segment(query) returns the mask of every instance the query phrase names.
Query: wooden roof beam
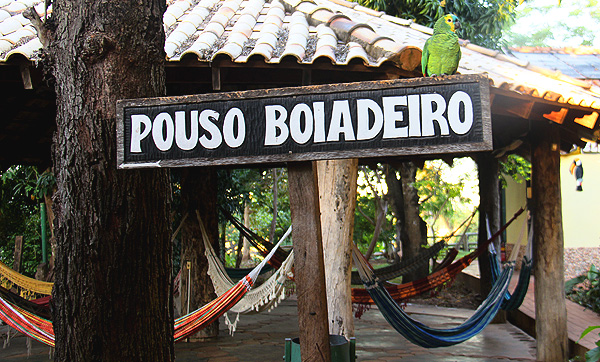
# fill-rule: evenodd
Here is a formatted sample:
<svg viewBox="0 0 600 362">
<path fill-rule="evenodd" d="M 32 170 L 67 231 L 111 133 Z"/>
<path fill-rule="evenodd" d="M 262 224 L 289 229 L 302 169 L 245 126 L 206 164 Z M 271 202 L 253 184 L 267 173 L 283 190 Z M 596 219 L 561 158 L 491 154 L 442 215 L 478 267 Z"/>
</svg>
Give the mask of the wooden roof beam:
<svg viewBox="0 0 600 362">
<path fill-rule="evenodd" d="M 534 105 L 535 103 L 531 100 L 527 100 L 516 98 L 509 97 L 502 95 L 496 95 L 492 98 L 493 100 L 491 110 L 492 114 L 506 115 L 511 116 L 516 116 L 525 119 L 529 119 Z"/>
</svg>

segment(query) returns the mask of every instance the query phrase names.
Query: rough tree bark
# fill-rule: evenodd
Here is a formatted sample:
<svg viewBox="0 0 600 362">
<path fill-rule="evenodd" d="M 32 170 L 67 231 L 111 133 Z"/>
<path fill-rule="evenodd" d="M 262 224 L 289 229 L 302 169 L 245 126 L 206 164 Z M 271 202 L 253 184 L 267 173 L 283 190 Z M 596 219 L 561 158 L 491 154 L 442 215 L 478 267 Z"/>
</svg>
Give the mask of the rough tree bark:
<svg viewBox="0 0 600 362">
<path fill-rule="evenodd" d="M 402 246 L 403 258 L 409 258 L 416 257 L 422 249 L 423 246 L 427 244 L 427 228 L 425 223 L 421 218 L 419 212 L 419 196 L 415 187 L 417 166 L 411 161 L 402 161 L 399 165 L 402 189 L 404 197 L 404 216 L 405 214 L 404 226 L 406 237 L 402 239 Z M 413 272 L 408 273 L 403 277 L 403 282 L 418 280 L 428 275 L 429 271 L 428 263 L 423 264 Z"/>
<path fill-rule="evenodd" d="M 323 240 L 323 253 L 325 270 L 329 327 L 329 333 L 342 335 L 348 338 L 354 336 L 354 317 L 352 313 L 351 284 L 352 249 L 356 196 L 358 165 L 358 159 L 334 160 L 317 162 L 318 184 L 320 198 L 321 220 Z"/>
<path fill-rule="evenodd" d="M 40 24 L 40 19 L 29 12 L 38 28 L 39 37 L 46 48 L 44 64 L 54 77 L 57 102 L 57 129 L 54 139 L 53 154 L 57 183 L 54 208 L 56 220 L 57 253 L 53 297 L 53 315 L 57 361 L 174 361 L 171 274 L 170 192 L 168 172 L 164 170 L 116 170 L 115 104 L 118 99 L 165 95 L 163 14 L 166 7 L 165 1 L 151 0 L 87 1 L 54 0 L 52 17 L 46 25 Z"/>
<path fill-rule="evenodd" d="M 559 152 L 560 136 L 558 127 L 542 124 L 536 124 L 532 134 L 532 164 L 533 222 L 534 233 L 533 238 L 533 247 L 535 264 L 534 275 L 535 282 L 534 287 L 535 297 L 537 360 L 542 361 L 567 361 L 568 355 L 567 317 L 564 289 L 564 250 L 561 205 L 560 172 L 560 157 Z"/>
<path fill-rule="evenodd" d="M 185 314 L 194 311 L 217 297 L 208 272 L 208 261 L 205 255 L 205 248 L 197 215 L 198 212 L 209 237 L 209 241 L 215 250 L 219 251 L 218 215 L 215 211 L 217 210 L 217 177 L 215 168 L 205 167 L 203 168 L 189 168 L 182 171 L 181 185 L 182 213 L 190 215 L 185 219 L 182 235 L 181 261 L 183 268 L 181 279 L 181 309 Z M 200 340 L 218 336 L 219 324 L 217 320 L 191 337 L 190 340 Z M 190 293 L 189 306 L 188 311 L 188 281 Z M 186 268 L 189 261 L 191 268 Z"/>
</svg>

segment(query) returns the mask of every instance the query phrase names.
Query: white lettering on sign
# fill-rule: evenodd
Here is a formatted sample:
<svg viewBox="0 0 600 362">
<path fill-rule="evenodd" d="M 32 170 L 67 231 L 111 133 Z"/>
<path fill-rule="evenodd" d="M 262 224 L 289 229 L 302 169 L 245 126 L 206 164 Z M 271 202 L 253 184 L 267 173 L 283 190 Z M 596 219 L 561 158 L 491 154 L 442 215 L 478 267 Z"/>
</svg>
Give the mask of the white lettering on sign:
<svg viewBox="0 0 600 362">
<path fill-rule="evenodd" d="M 382 105 L 371 99 L 356 99 L 356 133 L 354 132 L 350 102 L 346 100 L 333 100 L 328 133 L 325 135 L 325 121 L 324 102 L 314 102 L 312 108 L 304 103 L 297 104 L 293 107 L 288 120 L 288 110 L 282 105 L 265 105 L 265 133 L 264 146 L 280 145 L 288 141 L 289 135 L 298 144 L 306 144 L 313 136 L 313 143 L 364 140 L 371 140 L 380 135 L 385 139 L 427 137 L 436 136 L 436 125 L 440 136 L 448 136 L 451 130 L 458 135 L 465 135 L 473 126 L 474 116 L 472 100 L 466 92 L 457 91 L 451 97 L 447 105 L 443 96 L 437 93 L 382 97 Z M 304 127 L 300 126 L 304 120 Z"/>
<path fill-rule="evenodd" d="M 227 146 L 231 148 L 238 148 L 244 143 L 246 135 L 246 126 L 244 114 L 239 108 L 232 108 L 225 114 L 222 129 L 218 126 L 220 119 L 220 114 L 213 110 L 207 109 L 200 112 L 196 110 L 189 111 L 189 123 L 187 118 L 188 112 L 182 111 L 175 111 L 175 121 L 169 113 L 163 112 L 157 115 L 153 121 L 145 114 L 135 114 L 131 116 L 131 124 L 130 153 L 142 153 L 141 142 L 152 133 L 152 140 L 157 149 L 161 151 L 169 151 L 173 146 L 174 140 L 177 147 L 182 150 L 192 150 L 200 144 L 204 149 L 215 149 L 221 146 L 224 140 Z M 205 132 L 202 136 L 198 137 L 201 129 Z"/>
<path fill-rule="evenodd" d="M 472 129 L 474 122 L 473 102 L 470 95 L 463 91 L 456 91 L 447 100 L 441 94 L 435 93 L 384 96 L 377 100 L 365 98 L 324 101 L 289 103 L 264 105 L 264 128 L 263 139 L 256 139 L 256 130 L 252 142 L 260 142 L 265 146 L 277 146 L 290 142 L 300 145 L 326 143 L 365 141 L 379 139 L 385 140 L 426 137 L 457 135 L 465 135 Z M 211 109 L 197 109 L 185 111 L 161 112 L 152 119 L 146 114 L 131 114 L 130 153 L 144 153 L 143 145 L 150 141 L 156 149 L 165 152 L 175 148 L 186 151 L 200 147 L 210 151 L 224 146 L 232 149 L 242 147 L 247 137 L 246 116 L 241 108 L 233 107 L 222 113 Z"/>
</svg>

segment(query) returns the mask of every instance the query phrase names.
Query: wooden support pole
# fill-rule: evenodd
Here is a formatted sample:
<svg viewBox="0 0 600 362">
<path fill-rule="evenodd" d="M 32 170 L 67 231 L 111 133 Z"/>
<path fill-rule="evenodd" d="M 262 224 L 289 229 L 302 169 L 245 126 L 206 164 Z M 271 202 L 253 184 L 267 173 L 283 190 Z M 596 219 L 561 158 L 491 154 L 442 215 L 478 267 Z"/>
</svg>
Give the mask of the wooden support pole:
<svg viewBox="0 0 600 362">
<path fill-rule="evenodd" d="M 302 361 L 307 362 L 317 361 L 330 362 L 331 358 L 330 354 L 327 305 L 324 268 L 317 178 L 316 167 L 316 162 L 298 162 L 288 164 L 289 197 L 291 209 L 293 246 L 295 258 L 295 278 L 298 302 L 298 319 L 300 335 L 300 345 Z"/>
<path fill-rule="evenodd" d="M 499 161 L 490 153 L 479 153 L 477 157 L 480 199 L 479 216 L 478 247 L 488 240 L 487 223 L 489 222 L 491 235 L 500 229 L 500 215 L 499 168 Z M 483 296 L 488 295 L 492 288 L 491 269 L 489 258 L 483 256 L 478 258 L 478 262 L 480 273 L 480 291 Z M 492 323 L 506 323 L 506 313 L 500 309 Z M 493 243 L 498 259 L 500 256 L 500 236 Z"/>
<path fill-rule="evenodd" d="M 534 273 L 534 280 L 536 323 L 537 361 L 564 361 L 568 360 L 568 344 L 566 310 L 564 287 L 564 251 L 561 209 L 560 170 L 560 158 L 559 154 L 560 136 L 558 127 L 551 126 L 545 123 L 534 124 L 532 135 L 532 167 L 533 219 L 534 231 L 533 244 L 535 268 Z"/>
<path fill-rule="evenodd" d="M 486 242 L 488 238 L 487 225 L 488 221 L 493 235 L 500 227 L 500 218 L 499 214 L 500 210 L 499 203 L 500 203 L 498 173 L 499 169 L 498 160 L 493 157 L 490 153 L 481 153 L 477 155 L 476 160 L 478 167 L 479 191 L 480 196 L 479 217 L 478 246 Z M 479 257 L 478 262 L 481 276 L 480 279 L 480 287 L 482 295 L 487 295 L 492 288 L 490 263 L 487 257 Z M 497 238 L 493 244 L 499 253 L 500 238 Z"/>
<path fill-rule="evenodd" d="M 351 285 L 352 250 L 358 169 L 358 159 L 345 159 L 341 160 L 317 161 L 321 212 L 321 223 L 328 226 L 323 229 L 323 247 L 327 293 L 327 299 L 329 330 L 331 334 L 342 335 L 348 339 L 354 336 L 354 316 L 352 312 Z"/>
</svg>

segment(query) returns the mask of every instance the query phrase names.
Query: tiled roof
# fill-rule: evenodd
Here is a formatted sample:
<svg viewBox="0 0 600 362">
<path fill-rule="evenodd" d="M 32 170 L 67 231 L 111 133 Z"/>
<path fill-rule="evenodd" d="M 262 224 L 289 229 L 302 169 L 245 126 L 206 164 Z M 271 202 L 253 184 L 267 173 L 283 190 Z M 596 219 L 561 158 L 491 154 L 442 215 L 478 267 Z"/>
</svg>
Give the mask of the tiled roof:
<svg viewBox="0 0 600 362">
<path fill-rule="evenodd" d="M 593 81 L 596 85 L 600 85 L 600 49 L 588 47 L 565 48 L 520 47 L 522 48 L 511 48 L 510 51 L 513 56 L 536 65 L 553 70 L 578 79 Z"/>
<path fill-rule="evenodd" d="M 344 0 L 223 0 L 168 0 L 168 8 L 163 19 L 167 36 L 165 50 L 169 61 L 174 62 L 191 56 L 201 62 L 211 61 L 221 55 L 236 63 L 244 63 L 256 56 L 268 63 L 275 64 L 289 57 L 301 64 L 311 64 L 318 59 L 330 60 L 333 65 L 343 65 L 357 61 L 371 67 L 377 67 L 389 61 L 408 71 L 418 69 L 419 51 L 433 30 L 408 20 L 393 17 Z M 560 72 L 543 68 L 524 60 L 462 41 L 462 57 L 459 73 L 487 73 L 494 87 L 513 91 L 553 101 L 600 109 L 600 88 L 591 82 L 574 78 Z M 41 46 L 30 22 L 21 15 L 27 7 L 33 6 L 41 17 L 44 13 L 43 0 L 0 0 L 0 61 L 5 61 L 16 53 L 34 61 Z"/>
</svg>

